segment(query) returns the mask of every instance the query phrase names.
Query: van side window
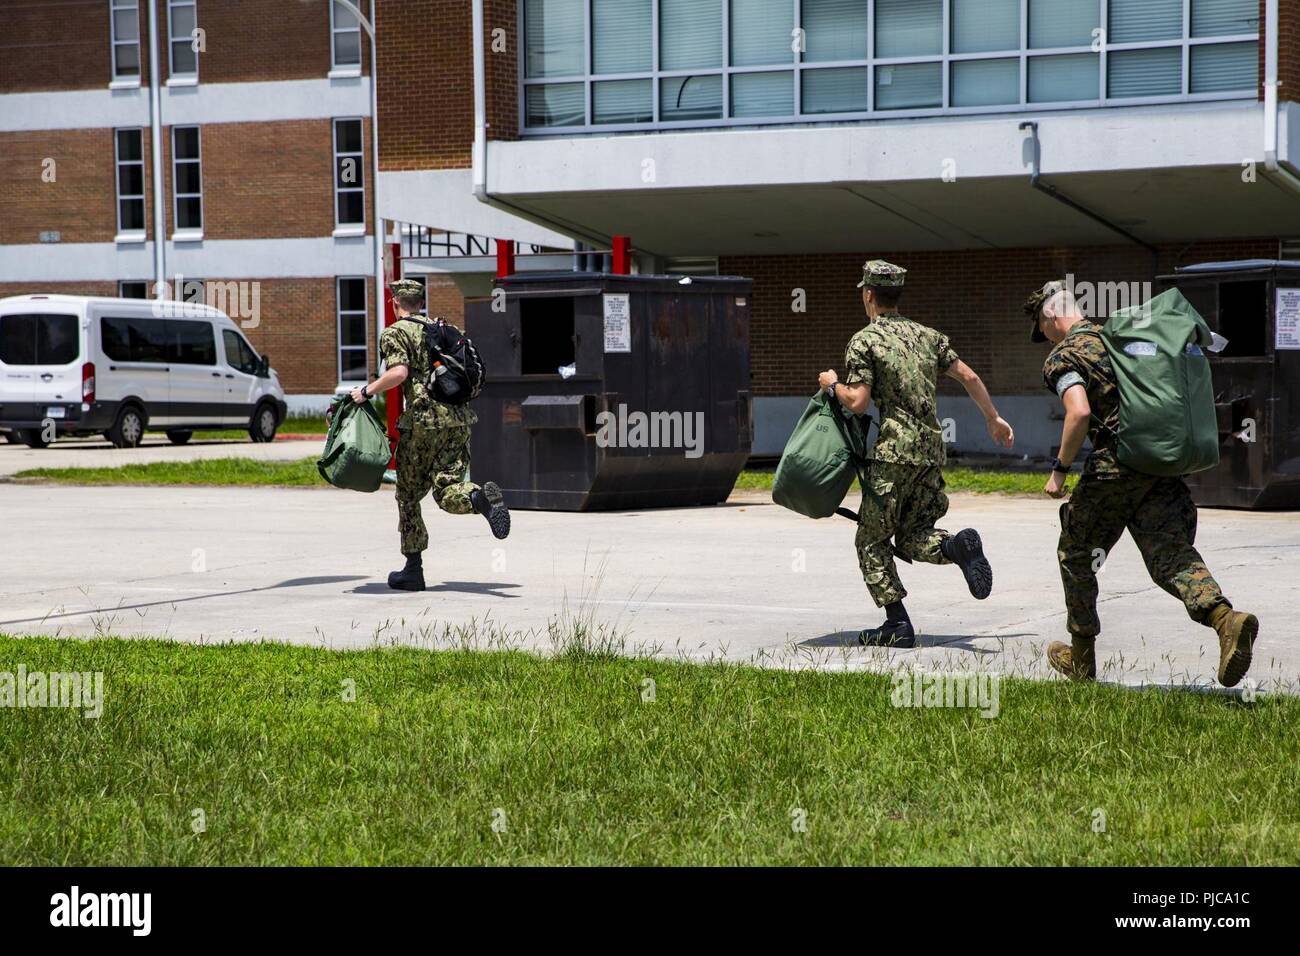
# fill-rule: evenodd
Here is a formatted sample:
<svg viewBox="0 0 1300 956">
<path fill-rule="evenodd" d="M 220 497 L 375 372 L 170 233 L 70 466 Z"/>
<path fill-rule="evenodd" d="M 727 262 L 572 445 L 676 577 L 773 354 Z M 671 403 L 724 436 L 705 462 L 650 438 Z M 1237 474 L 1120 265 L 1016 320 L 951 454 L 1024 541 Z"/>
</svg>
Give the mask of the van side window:
<svg viewBox="0 0 1300 956">
<path fill-rule="evenodd" d="M 211 324 L 207 322 L 106 316 L 100 319 L 102 349 L 112 360 L 162 364 L 170 362 L 182 364 L 216 365 L 216 353 Z"/>
<path fill-rule="evenodd" d="M 239 334 L 231 330 L 223 330 L 223 337 L 226 355 L 228 364 L 240 371 L 247 374 L 257 374 L 258 362 L 251 349 Z"/>
<path fill-rule="evenodd" d="M 203 321 L 166 320 L 168 340 L 171 346 L 171 353 L 169 360 L 181 364 L 216 365 L 215 342 L 211 323 Z"/>
</svg>

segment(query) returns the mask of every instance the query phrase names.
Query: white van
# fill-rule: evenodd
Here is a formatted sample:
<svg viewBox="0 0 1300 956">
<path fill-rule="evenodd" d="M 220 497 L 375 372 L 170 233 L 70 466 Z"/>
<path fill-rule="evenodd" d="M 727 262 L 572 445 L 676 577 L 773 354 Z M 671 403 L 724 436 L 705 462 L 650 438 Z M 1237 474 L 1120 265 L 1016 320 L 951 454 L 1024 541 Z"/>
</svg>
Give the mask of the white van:
<svg viewBox="0 0 1300 956">
<path fill-rule="evenodd" d="M 196 429 L 246 428 L 254 442 L 271 442 L 287 411 L 283 390 L 266 356 L 258 356 L 229 316 L 206 305 L 166 301 L 57 295 L 29 295 L 0 299 L 0 427 L 32 447 L 45 447 L 52 434 L 81 436 L 102 433 L 119 448 L 139 445 L 146 430 L 164 431 L 171 442 L 184 445 Z"/>
</svg>

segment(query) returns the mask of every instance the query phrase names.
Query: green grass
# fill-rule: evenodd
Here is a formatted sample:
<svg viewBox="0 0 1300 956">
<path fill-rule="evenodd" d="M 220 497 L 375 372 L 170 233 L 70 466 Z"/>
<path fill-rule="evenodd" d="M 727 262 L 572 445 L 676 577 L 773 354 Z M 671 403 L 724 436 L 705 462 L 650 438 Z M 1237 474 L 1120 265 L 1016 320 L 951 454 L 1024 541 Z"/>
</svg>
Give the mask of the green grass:
<svg viewBox="0 0 1300 956">
<path fill-rule="evenodd" d="M 14 477 L 20 479 L 36 479 L 62 483 L 90 485 L 189 485 L 260 486 L 327 486 L 317 471 L 315 457 L 290 462 L 264 461 L 246 458 L 221 458 L 176 462 L 153 462 L 111 467 L 83 468 L 39 468 L 20 471 Z"/>
<path fill-rule="evenodd" d="M 1299 700 L 1261 697 L 1253 705 L 1214 695 L 1005 680 L 996 720 L 955 709 L 893 709 L 888 677 L 628 659 L 573 650 L 545 659 L 519 653 L 383 648 L 346 652 L 275 645 L 194 646 L 163 641 L 0 639 L 0 671 L 103 671 L 105 705 L 100 720 L 62 709 L 0 710 L 0 854 L 8 865 L 501 864 L 1021 864 L 1211 865 L 1300 863 Z M 806 813 L 806 833 L 791 826 L 796 808 Z M 193 833 L 194 811 L 203 811 L 207 831 Z M 642 700 L 646 679 L 655 681 L 655 701 Z M 355 702 L 342 699 L 347 681 L 355 682 Z"/>
<path fill-rule="evenodd" d="M 37 468 L 18 472 L 14 477 L 77 484 L 104 485 L 164 485 L 305 486 L 323 484 L 316 470 L 314 457 L 292 462 L 274 462 L 232 457 L 228 458 L 179 462 L 146 463 L 104 468 Z M 948 492 L 965 492 L 1040 495 L 1047 476 L 1034 472 L 977 471 L 969 469 L 953 469 L 944 471 Z M 771 490 L 773 475 L 772 471 L 743 471 L 735 486 L 737 490 Z M 853 490 L 859 490 L 856 481 Z"/>
<path fill-rule="evenodd" d="M 282 434 L 295 434 L 324 435 L 329 431 L 324 416 L 293 416 L 286 419 L 277 430 Z M 250 440 L 247 429 L 232 429 L 228 430 L 216 430 L 194 431 L 193 440 L 201 441 L 224 440 Z"/>
<path fill-rule="evenodd" d="M 986 494 L 993 493 L 1020 495 L 1040 495 L 1049 475 L 1044 471 L 1023 472 L 1017 471 L 981 470 L 966 468 L 944 468 L 943 473 L 949 493 L 966 492 Z M 736 489 L 759 490 L 771 490 L 775 472 L 770 470 L 748 470 L 741 473 L 736 485 Z M 1072 489 L 1078 477 L 1071 477 L 1067 483 L 1067 490 Z M 860 492 L 860 485 L 855 480 L 852 491 Z"/>
</svg>

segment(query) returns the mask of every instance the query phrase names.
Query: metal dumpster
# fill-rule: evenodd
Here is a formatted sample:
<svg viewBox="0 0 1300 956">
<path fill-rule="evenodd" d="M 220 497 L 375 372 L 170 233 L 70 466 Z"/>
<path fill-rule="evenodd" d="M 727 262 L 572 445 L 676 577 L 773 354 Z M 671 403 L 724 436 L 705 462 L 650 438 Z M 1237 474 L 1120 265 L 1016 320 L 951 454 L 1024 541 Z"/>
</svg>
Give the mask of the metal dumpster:
<svg viewBox="0 0 1300 956">
<path fill-rule="evenodd" d="M 1300 509 L 1300 262 L 1251 260 L 1197 264 L 1159 278 L 1163 287 L 1177 286 L 1214 330 L 1229 340 L 1228 348 L 1211 358 L 1221 441 L 1221 460 L 1217 468 L 1189 477 L 1188 482 L 1199 505 L 1263 509 Z"/>
<path fill-rule="evenodd" d="M 476 481 L 493 480 L 501 486 L 511 507 L 575 511 L 717 504 L 728 497 L 752 447 L 748 324 L 752 281 L 741 278 L 638 276 L 571 272 L 515 275 L 495 280 L 493 296 L 466 303 L 466 326 L 486 364 L 489 379 L 474 406 L 480 420 L 472 436 L 472 475 Z"/>
</svg>

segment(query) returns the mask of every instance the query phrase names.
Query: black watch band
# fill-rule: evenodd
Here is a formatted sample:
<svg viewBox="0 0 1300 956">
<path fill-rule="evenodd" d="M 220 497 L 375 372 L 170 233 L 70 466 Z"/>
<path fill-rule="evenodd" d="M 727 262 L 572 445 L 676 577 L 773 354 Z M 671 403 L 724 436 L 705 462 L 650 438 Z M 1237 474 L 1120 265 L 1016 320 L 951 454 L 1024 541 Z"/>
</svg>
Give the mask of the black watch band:
<svg viewBox="0 0 1300 956">
<path fill-rule="evenodd" d="M 360 390 L 362 395 L 364 399 L 369 399 L 370 396 L 367 390 L 368 383 L 362 385 Z"/>
<path fill-rule="evenodd" d="M 1062 463 L 1059 457 L 1052 460 L 1052 471 L 1068 474 L 1073 466 Z"/>
</svg>

